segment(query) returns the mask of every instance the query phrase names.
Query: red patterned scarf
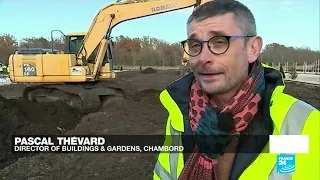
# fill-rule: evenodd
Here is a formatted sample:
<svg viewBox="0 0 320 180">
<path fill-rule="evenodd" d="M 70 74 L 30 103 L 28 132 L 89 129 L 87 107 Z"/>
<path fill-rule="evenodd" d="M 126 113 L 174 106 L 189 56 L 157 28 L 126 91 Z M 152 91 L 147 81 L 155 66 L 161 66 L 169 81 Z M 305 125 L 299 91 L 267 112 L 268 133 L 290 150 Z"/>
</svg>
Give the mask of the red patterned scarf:
<svg viewBox="0 0 320 180">
<path fill-rule="evenodd" d="M 230 136 L 226 136 L 228 135 L 243 131 L 258 111 L 258 103 L 262 98 L 262 94 L 264 90 L 264 85 L 263 68 L 258 60 L 253 66 L 247 80 L 242 85 L 240 89 L 232 99 L 230 99 L 220 112 L 217 110 L 217 106 L 213 99 L 208 97 L 201 89 L 198 83 L 194 81 L 191 87 L 189 110 L 190 124 L 193 131 L 196 142 L 195 153 L 191 154 L 187 160 L 184 168 L 178 180 L 218 180 L 218 163 L 217 159 L 223 152 L 224 147 L 231 141 Z"/>
</svg>

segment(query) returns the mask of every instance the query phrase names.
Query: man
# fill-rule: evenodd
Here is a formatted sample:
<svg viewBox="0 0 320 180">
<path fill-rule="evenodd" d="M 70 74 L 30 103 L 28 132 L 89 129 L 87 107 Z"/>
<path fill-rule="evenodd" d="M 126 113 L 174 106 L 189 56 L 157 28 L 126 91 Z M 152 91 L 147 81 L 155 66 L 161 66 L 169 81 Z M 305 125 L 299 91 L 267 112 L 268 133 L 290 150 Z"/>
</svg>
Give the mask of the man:
<svg viewBox="0 0 320 180">
<path fill-rule="evenodd" d="M 261 63 L 258 58 L 263 44 L 262 38 L 257 36 L 254 16 L 247 7 L 237 1 L 229 0 L 216 0 L 204 4 L 195 10 L 188 19 L 187 28 L 188 39 L 182 42 L 183 46 L 188 46 L 186 53 L 190 56 L 189 63 L 192 73 L 174 82 L 160 94 L 160 100 L 169 113 L 166 128 L 166 135 L 165 145 L 183 145 L 185 151 L 176 153 L 161 152 L 155 165 L 153 179 L 207 180 L 211 179 L 216 180 L 290 180 L 319 179 L 319 140 L 320 112 L 311 106 L 283 92 L 285 86 L 280 72 Z M 281 135 L 310 135 L 309 144 L 309 154 L 296 154 L 296 165 L 294 174 L 276 174 L 276 154 L 269 153 L 269 135 Z M 223 136 L 231 133 L 232 136 Z M 215 135 L 213 136 L 200 136 L 202 135 Z"/>
</svg>

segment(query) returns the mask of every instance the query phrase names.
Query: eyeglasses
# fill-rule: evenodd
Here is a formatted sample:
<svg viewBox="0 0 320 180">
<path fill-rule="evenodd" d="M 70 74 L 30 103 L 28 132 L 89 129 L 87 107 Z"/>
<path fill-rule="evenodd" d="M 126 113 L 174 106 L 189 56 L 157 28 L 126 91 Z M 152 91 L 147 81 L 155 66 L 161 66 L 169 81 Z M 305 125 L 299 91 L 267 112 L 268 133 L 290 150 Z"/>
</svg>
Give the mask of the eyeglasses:
<svg viewBox="0 0 320 180">
<path fill-rule="evenodd" d="M 218 55 L 224 54 L 229 48 L 231 38 L 241 38 L 254 37 L 254 35 L 237 35 L 233 36 L 215 36 L 211 38 L 207 41 L 201 41 L 194 39 L 188 39 L 180 42 L 184 50 L 189 56 L 193 57 L 198 56 L 201 52 L 203 48 L 203 44 L 206 43 L 207 43 L 208 48 L 213 54 Z"/>
</svg>

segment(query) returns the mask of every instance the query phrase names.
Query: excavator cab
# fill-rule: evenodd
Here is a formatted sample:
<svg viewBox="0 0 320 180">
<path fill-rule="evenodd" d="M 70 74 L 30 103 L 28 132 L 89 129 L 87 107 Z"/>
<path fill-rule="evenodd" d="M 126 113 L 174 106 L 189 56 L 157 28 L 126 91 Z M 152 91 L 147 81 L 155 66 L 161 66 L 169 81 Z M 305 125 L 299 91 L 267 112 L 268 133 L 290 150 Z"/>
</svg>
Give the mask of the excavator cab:
<svg viewBox="0 0 320 180">
<path fill-rule="evenodd" d="M 65 45 L 64 52 L 68 54 L 76 54 L 78 53 L 83 42 L 84 38 L 86 34 L 85 32 L 81 32 L 79 33 L 70 33 L 66 35 L 65 36 Z"/>
<path fill-rule="evenodd" d="M 84 39 L 87 33 L 85 32 L 73 32 L 65 35 L 65 42 L 64 52 L 67 54 L 76 54 L 80 52 L 82 53 L 80 49 L 84 41 Z M 115 74 L 111 73 L 111 74 L 109 73 L 113 71 L 113 47 L 114 43 L 110 38 L 108 45 L 108 47 L 106 51 L 106 54 L 103 59 L 100 74 L 102 75 L 98 76 L 97 80 L 102 80 L 111 78 L 115 78 Z M 84 61 L 78 62 L 78 64 L 87 65 L 89 66 L 89 70 L 93 68 L 95 63 L 95 58 L 97 57 L 99 48 L 96 48 L 88 58 Z M 103 73 L 108 73 L 112 76 L 104 76 Z M 86 56 L 85 54 L 81 54 L 83 58 L 84 57 Z"/>
</svg>

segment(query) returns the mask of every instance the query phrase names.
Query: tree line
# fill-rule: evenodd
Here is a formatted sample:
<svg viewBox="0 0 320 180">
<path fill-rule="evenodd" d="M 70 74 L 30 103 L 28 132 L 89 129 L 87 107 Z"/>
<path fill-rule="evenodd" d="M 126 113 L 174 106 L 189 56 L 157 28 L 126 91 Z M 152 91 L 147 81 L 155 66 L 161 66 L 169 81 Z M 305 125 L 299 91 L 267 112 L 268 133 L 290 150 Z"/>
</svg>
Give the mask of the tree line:
<svg viewBox="0 0 320 180">
<path fill-rule="evenodd" d="M 152 37 L 133 38 L 122 36 L 113 38 L 114 46 L 114 57 L 115 65 L 152 66 L 179 66 L 183 55 L 183 51 L 181 46 L 178 42 L 174 43 L 170 43 L 160 39 Z M 314 51 L 307 47 L 289 47 L 276 43 L 272 43 L 266 45 L 262 52 L 260 57 L 263 62 L 268 63 L 279 63 L 283 64 L 287 62 L 301 65 L 305 62 L 312 63 L 320 59 L 320 51 Z M 40 48 L 51 49 L 52 47 L 60 51 L 64 49 L 64 42 L 63 37 L 55 38 L 52 43 L 50 39 L 42 37 L 32 37 L 24 38 L 19 41 L 12 35 L 8 34 L 0 35 L 0 61 L 7 65 L 9 56 L 14 53 L 19 48 Z"/>
<path fill-rule="evenodd" d="M 273 43 L 271 44 L 267 44 L 260 55 L 263 62 L 274 63 L 279 63 L 284 64 L 287 62 L 291 63 L 295 63 L 295 62 L 299 65 L 303 65 L 305 61 L 307 64 L 313 63 L 318 60 L 320 60 L 320 50 L 316 51 L 312 50 L 308 47 L 287 47 L 283 45 L 277 43 Z"/>
</svg>

